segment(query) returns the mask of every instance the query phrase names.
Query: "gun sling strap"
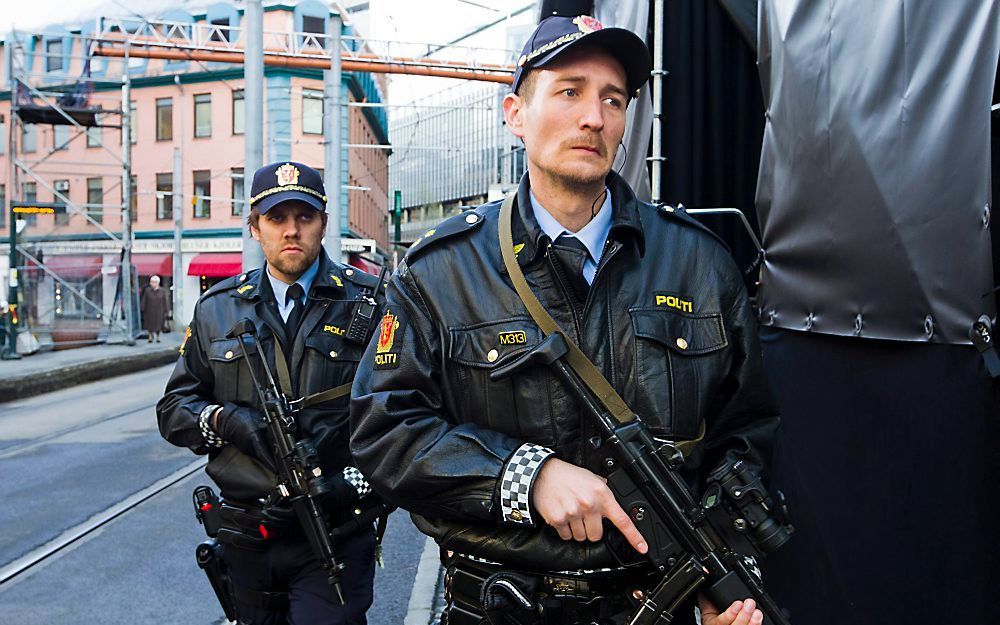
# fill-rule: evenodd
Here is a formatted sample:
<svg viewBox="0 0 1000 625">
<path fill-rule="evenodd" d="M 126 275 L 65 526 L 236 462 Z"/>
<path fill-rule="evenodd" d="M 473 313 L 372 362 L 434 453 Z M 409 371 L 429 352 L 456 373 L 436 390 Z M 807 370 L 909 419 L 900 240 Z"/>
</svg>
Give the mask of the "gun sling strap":
<svg viewBox="0 0 1000 625">
<path fill-rule="evenodd" d="M 512 231 L 513 205 L 516 195 L 510 193 L 502 203 L 499 219 L 499 240 L 503 261 L 516 291 L 532 318 L 546 336 L 555 333 L 562 335 L 568 348 L 565 358 L 568 365 L 594 395 L 605 410 L 619 423 L 624 424 L 635 420 L 636 416 L 604 376 L 575 343 L 558 325 L 531 290 L 516 259 Z M 698 436 L 695 439 L 674 444 L 685 454 L 704 437 L 706 425 L 702 420 Z"/>
<path fill-rule="evenodd" d="M 275 354 L 275 361 L 278 377 L 278 381 L 282 392 L 289 398 L 293 396 L 289 370 L 286 358 L 277 336 L 274 336 Z M 302 398 L 300 407 L 304 408 L 349 395 L 351 391 L 352 383 L 346 383 Z"/>
</svg>

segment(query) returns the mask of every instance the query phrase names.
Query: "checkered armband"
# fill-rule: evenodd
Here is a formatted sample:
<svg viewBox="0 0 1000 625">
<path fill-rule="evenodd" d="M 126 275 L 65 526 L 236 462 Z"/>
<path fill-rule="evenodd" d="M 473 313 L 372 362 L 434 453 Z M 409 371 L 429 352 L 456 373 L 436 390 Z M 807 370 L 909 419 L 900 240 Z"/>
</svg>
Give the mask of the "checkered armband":
<svg viewBox="0 0 1000 625">
<path fill-rule="evenodd" d="M 500 490 L 500 502 L 502 518 L 504 522 L 522 525 L 533 525 L 530 502 L 531 488 L 539 470 L 546 459 L 554 453 L 551 449 L 534 444 L 526 443 L 517 449 L 504 467 L 501 477 Z"/>
<path fill-rule="evenodd" d="M 367 496 L 372 493 L 372 489 L 369 483 L 362 473 L 356 468 L 351 466 L 347 466 L 342 471 L 345 481 L 357 491 L 359 499 Z"/>
<path fill-rule="evenodd" d="M 199 416 L 199 425 L 201 433 L 208 447 L 217 448 L 223 447 L 226 443 L 212 430 L 210 421 L 213 413 L 222 406 L 216 405 L 207 405 L 201 412 Z"/>
</svg>

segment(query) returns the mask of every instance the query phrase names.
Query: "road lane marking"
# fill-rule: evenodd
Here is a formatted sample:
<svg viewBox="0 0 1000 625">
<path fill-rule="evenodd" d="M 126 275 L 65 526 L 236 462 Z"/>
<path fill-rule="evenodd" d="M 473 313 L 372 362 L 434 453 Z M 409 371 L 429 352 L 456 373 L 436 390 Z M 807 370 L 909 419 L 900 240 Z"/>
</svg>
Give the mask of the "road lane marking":
<svg viewBox="0 0 1000 625">
<path fill-rule="evenodd" d="M 97 529 L 129 511 L 168 488 L 182 481 L 203 468 L 207 460 L 202 457 L 193 462 L 119 502 L 78 525 L 67 530 L 52 540 L 8 564 L 0 570 L 0 586 Z"/>
</svg>

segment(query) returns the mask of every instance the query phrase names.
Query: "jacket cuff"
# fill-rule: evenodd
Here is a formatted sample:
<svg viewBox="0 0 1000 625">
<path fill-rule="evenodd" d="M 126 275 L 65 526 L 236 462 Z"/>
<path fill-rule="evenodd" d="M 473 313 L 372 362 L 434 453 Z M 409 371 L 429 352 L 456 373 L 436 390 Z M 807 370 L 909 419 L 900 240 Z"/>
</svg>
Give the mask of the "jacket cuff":
<svg viewBox="0 0 1000 625">
<path fill-rule="evenodd" d="M 369 483 L 360 470 L 352 466 L 348 466 L 343 469 L 342 473 L 345 481 L 356 491 L 359 499 L 368 496 L 373 492 Z"/>
<path fill-rule="evenodd" d="M 531 491 L 539 471 L 544 463 L 554 452 L 550 449 L 535 444 L 525 443 L 519 447 L 505 465 L 501 475 L 500 492 L 501 513 L 503 522 L 519 525 L 534 526 L 534 520 L 531 513 Z"/>
<path fill-rule="evenodd" d="M 226 443 L 211 429 L 211 420 L 212 414 L 222 406 L 209 404 L 200 412 L 198 422 L 201 433 L 205 441 L 206 446 L 210 448 L 222 448 Z"/>
</svg>

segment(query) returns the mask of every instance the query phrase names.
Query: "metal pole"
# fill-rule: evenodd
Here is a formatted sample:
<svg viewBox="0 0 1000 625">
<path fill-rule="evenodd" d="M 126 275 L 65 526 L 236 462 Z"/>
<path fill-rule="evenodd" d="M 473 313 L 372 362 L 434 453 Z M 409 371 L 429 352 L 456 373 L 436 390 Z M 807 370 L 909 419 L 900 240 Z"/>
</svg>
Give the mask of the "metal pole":
<svg viewBox="0 0 1000 625">
<path fill-rule="evenodd" d="M 123 66 L 122 93 L 122 152 L 123 167 L 122 176 L 122 200 L 123 252 L 120 279 L 126 334 L 124 342 L 128 345 L 135 345 L 135 332 L 133 315 L 134 307 L 134 298 L 131 261 L 132 233 L 130 204 L 131 172 L 131 113 L 128 44 L 126 42 Z"/>
<path fill-rule="evenodd" d="M 263 15 L 262 0 L 248 0 L 246 4 L 246 13 L 244 68 L 245 81 L 244 86 L 245 124 L 244 195 L 242 233 L 242 266 L 245 271 L 264 266 L 263 250 L 250 234 L 246 222 L 251 210 L 250 202 L 253 175 L 263 164 L 263 69 L 264 65 L 263 44 Z"/>
<path fill-rule="evenodd" d="M 402 193 L 400 189 L 394 189 L 394 208 L 393 212 L 394 232 L 394 244 L 399 245 L 401 241 L 401 223 L 402 201 Z"/>
<path fill-rule="evenodd" d="M 16 220 L 12 207 L 18 193 L 17 184 L 17 171 L 15 163 L 15 151 L 17 147 L 17 134 L 19 127 L 18 121 L 16 79 L 11 78 L 11 99 L 10 120 L 8 132 L 8 176 L 6 194 L 7 203 L 4 208 L 7 212 L 9 220 L 9 267 L 8 290 L 8 313 L 6 317 L 6 325 L 7 333 L 5 346 L 0 355 L 5 360 L 20 359 L 16 346 L 18 319 L 18 279 L 16 241 L 17 237 Z M 14 64 L 8 58 L 8 76 L 12 72 Z M 16 46 L 11 46 L 8 50 L 12 54 Z"/>
<path fill-rule="evenodd" d="M 649 160 L 651 164 L 651 192 L 653 204 L 660 204 L 662 197 L 661 175 L 664 158 L 662 152 L 662 105 L 664 72 L 663 67 L 663 51 L 664 7 L 663 0 L 655 0 L 653 16 L 653 61 L 652 84 L 653 115 L 652 138 L 652 154 Z"/>
<path fill-rule="evenodd" d="M 172 299 L 174 328 L 178 332 L 183 331 L 185 324 L 183 317 L 184 306 L 183 289 L 184 278 L 183 273 L 182 240 L 183 218 L 182 193 L 182 167 L 181 152 L 179 147 L 174 147 L 173 154 L 172 211 L 174 227 L 173 239 L 174 245 L 172 264 L 172 285 L 173 295 Z"/>
<path fill-rule="evenodd" d="M 341 247 L 341 214 L 344 209 L 341 205 L 341 161 L 343 150 L 341 132 L 341 79 L 342 75 L 341 56 L 341 37 L 342 19 L 339 13 L 330 16 L 330 44 L 331 68 L 324 72 L 325 86 L 323 128 L 325 141 L 324 146 L 324 185 L 326 189 L 329 215 L 326 233 L 326 249 L 333 260 L 342 262 L 343 258 Z"/>
</svg>

